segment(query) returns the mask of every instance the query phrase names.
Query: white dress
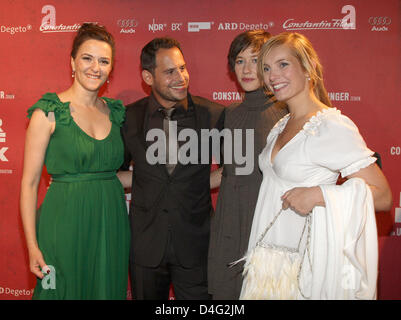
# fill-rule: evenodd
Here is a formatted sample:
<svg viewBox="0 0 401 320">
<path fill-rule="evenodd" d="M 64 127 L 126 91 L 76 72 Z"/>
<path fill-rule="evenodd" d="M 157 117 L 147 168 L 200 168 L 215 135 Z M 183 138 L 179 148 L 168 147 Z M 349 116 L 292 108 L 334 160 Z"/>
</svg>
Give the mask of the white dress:
<svg viewBox="0 0 401 320">
<path fill-rule="evenodd" d="M 329 108 L 319 112 L 309 120 L 299 132 L 277 153 L 272 164 L 271 159 L 271 153 L 278 136 L 285 127 L 289 119 L 289 114 L 282 118 L 271 131 L 267 138 L 267 144 L 259 156 L 259 166 L 263 174 L 263 179 L 260 189 L 256 207 L 249 241 L 248 250 L 253 250 L 260 236 L 279 211 L 282 205 L 281 196 L 287 191 L 295 187 L 306 187 L 330 185 L 335 185 L 340 173 L 344 178 L 375 162 L 376 158 L 372 157 L 373 153 L 367 146 L 354 123 L 335 108 Z M 297 249 L 304 226 L 306 218 L 289 209 L 282 212 L 265 237 L 263 242 L 275 246 Z M 304 252 L 306 245 L 306 237 L 304 236 L 300 248 L 300 252 Z M 308 272 L 309 267 L 304 265 L 302 272 Z"/>
</svg>

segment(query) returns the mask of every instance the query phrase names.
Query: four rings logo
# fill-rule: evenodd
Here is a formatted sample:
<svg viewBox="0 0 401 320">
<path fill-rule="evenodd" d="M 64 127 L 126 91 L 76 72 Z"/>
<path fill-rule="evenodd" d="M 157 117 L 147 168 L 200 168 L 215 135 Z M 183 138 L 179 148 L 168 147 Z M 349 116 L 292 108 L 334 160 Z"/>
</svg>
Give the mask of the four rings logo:
<svg viewBox="0 0 401 320">
<path fill-rule="evenodd" d="M 384 16 L 380 16 L 376 17 L 370 17 L 368 20 L 369 23 L 372 27 L 371 31 L 388 31 L 388 26 L 391 24 L 392 20 L 390 17 Z"/>
<path fill-rule="evenodd" d="M 117 21 L 117 25 L 121 28 L 120 33 L 124 33 L 131 34 L 136 32 L 135 29 L 138 25 L 138 21 L 136 19 L 132 18 L 130 19 L 120 19 Z"/>
<path fill-rule="evenodd" d="M 390 25 L 392 20 L 388 17 L 370 17 L 369 19 L 369 23 L 373 26 L 377 26 Z"/>
<path fill-rule="evenodd" d="M 117 25 L 122 28 L 133 28 L 137 27 L 138 23 L 136 19 L 120 19 L 117 21 Z"/>
</svg>

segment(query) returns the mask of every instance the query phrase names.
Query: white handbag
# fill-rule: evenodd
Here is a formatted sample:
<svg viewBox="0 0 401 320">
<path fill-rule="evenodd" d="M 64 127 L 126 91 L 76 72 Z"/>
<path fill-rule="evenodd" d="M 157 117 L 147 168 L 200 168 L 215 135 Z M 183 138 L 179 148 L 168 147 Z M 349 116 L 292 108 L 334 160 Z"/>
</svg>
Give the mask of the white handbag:
<svg viewBox="0 0 401 320">
<path fill-rule="evenodd" d="M 266 244 L 262 240 L 273 225 L 282 211 L 281 209 L 261 235 L 255 247 L 249 251 L 245 258 L 246 260 L 243 273 L 244 278 L 240 298 L 242 300 L 291 300 L 298 299 L 300 293 L 306 299 L 311 298 L 305 296 L 299 285 L 299 280 L 306 251 L 310 253 L 309 249 L 310 237 L 311 217 L 310 213 L 305 219 L 305 223 L 297 249 Z M 308 229 L 307 234 L 306 247 L 302 255 L 299 253 L 300 245 L 305 233 L 306 228 Z M 310 267 L 311 263 L 310 254 L 308 254 Z"/>
</svg>

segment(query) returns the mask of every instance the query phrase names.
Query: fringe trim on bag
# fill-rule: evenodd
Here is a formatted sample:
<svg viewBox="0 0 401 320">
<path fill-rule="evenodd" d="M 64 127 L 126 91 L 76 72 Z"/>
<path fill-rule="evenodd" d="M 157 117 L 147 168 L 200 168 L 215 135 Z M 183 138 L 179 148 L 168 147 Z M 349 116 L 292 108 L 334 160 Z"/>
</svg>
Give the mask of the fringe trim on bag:
<svg viewBox="0 0 401 320">
<path fill-rule="evenodd" d="M 269 247 L 263 247 L 257 246 L 252 250 L 243 258 L 233 263 L 235 264 L 242 260 L 246 259 L 243 272 L 244 280 L 240 299 L 247 300 L 293 300 L 298 298 L 299 291 L 298 288 L 298 273 L 300 266 L 301 258 L 298 252 L 285 251 Z"/>
</svg>

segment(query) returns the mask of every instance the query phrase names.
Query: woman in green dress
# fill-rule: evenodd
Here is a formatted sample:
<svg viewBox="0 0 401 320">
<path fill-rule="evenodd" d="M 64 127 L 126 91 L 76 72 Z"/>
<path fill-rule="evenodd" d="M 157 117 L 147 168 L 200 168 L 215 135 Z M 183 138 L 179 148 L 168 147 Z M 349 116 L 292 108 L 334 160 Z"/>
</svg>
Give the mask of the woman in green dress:
<svg viewBox="0 0 401 320">
<path fill-rule="evenodd" d="M 71 54 L 71 62 L 73 82 L 72 86 L 62 93 L 47 93 L 33 106 L 27 111 L 30 121 L 26 135 L 23 176 L 21 186 L 21 213 L 29 254 L 30 269 L 38 279 L 32 299 L 127 299 L 129 241 L 130 234 L 123 187 L 116 176 L 116 171 L 123 162 L 123 144 L 119 130 L 125 115 L 125 109 L 121 101 L 98 96 L 98 92 L 106 81 L 113 67 L 114 57 L 114 41 L 112 35 L 103 27 L 93 24 L 83 24 L 75 37 Z M 53 180 L 37 213 L 37 192 L 42 170 L 44 163 Z"/>
</svg>

